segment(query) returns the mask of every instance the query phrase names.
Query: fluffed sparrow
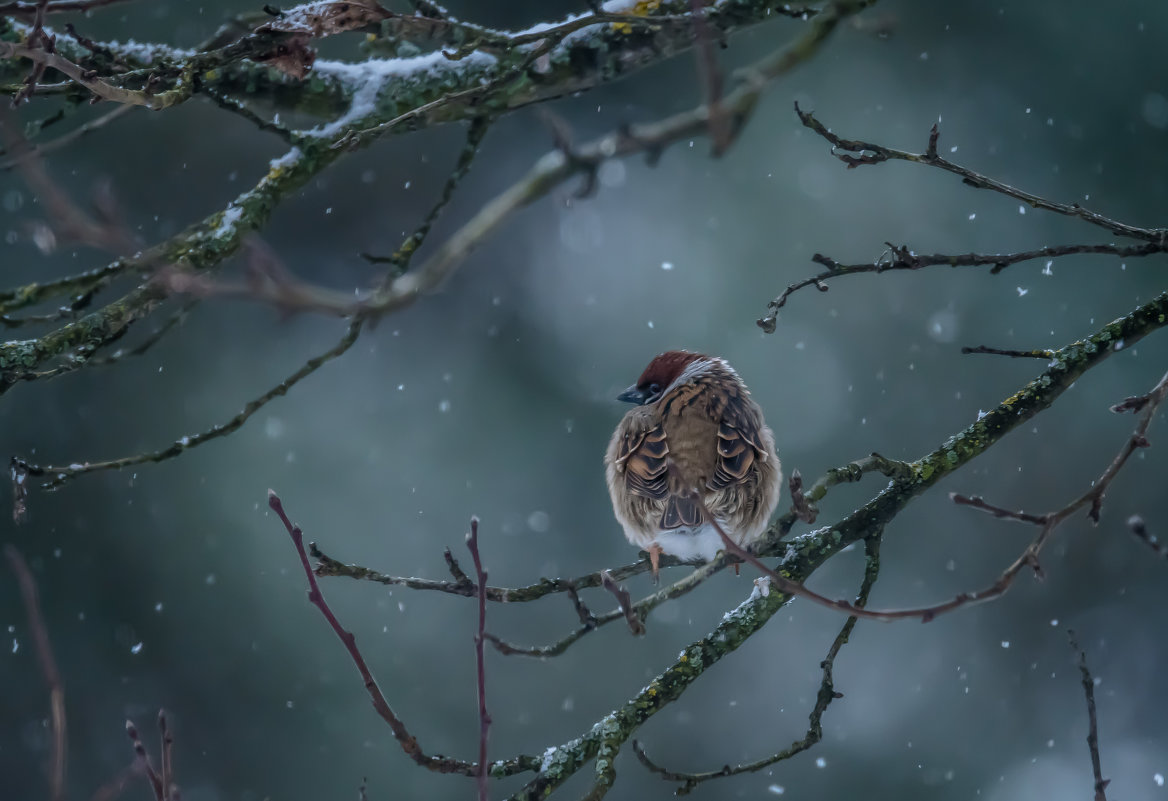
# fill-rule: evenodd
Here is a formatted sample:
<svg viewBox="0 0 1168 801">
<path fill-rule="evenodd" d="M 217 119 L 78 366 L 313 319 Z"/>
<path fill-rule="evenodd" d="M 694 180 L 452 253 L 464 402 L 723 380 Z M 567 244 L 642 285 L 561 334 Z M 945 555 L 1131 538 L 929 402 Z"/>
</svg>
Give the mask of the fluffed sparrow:
<svg viewBox="0 0 1168 801">
<path fill-rule="evenodd" d="M 782 474 L 771 429 L 765 424 L 761 410 L 734 369 L 723 359 L 685 351 L 669 351 L 654 358 L 635 383 L 616 399 L 636 404 L 618 424 L 605 455 L 606 476 L 615 514 L 630 542 L 649 552 L 655 578 L 660 554 L 666 553 L 684 560 L 712 560 L 724 546 L 720 536 L 706 518 L 707 509 L 735 543 L 747 549 L 763 536 L 779 498 Z"/>
</svg>

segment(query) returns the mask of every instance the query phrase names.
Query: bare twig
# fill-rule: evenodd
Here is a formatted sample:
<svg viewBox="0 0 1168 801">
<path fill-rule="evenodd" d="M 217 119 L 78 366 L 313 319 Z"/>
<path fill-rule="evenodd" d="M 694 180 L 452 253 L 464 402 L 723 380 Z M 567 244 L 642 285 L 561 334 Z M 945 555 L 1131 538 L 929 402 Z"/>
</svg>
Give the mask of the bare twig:
<svg viewBox="0 0 1168 801">
<path fill-rule="evenodd" d="M 485 638 L 487 573 L 483 568 L 478 543 L 478 517 L 472 517 L 466 543 L 472 557 L 476 573 L 478 606 L 478 628 L 474 639 L 476 658 L 476 670 L 480 727 L 477 785 L 479 801 L 489 801 L 487 749 L 491 717 L 488 711 L 486 701 Z"/>
<path fill-rule="evenodd" d="M 1083 207 L 1077 203 L 1066 204 L 1050 200 L 1016 188 L 949 161 L 938 154 L 939 127 L 935 124 L 931 129 L 926 153 L 919 154 L 898 150 L 859 140 L 843 139 L 829 130 L 809 112 L 803 111 L 796 102 L 795 110 L 804 125 L 828 141 L 832 146 L 832 153 L 850 168 L 892 160 L 903 160 L 938 168 L 962 177 L 962 182 L 975 188 L 988 189 L 1018 200 L 1032 207 L 1080 219 L 1120 236 L 1165 246 L 1168 229 L 1139 227 L 1115 220 Z"/>
<path fill-rule="evenodd" d="M 634 752 L 643 765 L 666 781 L 675 781 L 683 783 L 674 793 L 679 796 L 688 794 L 699 784 L 708 780 L 758 771 L 810 749 L 822 739 L 822 716 L 832 701 L 843 696 L 835 688 L 833 678 L 834 662 L 839 652 L 848 641 L 858 618 L 850 616 L 834 639 L 825 658 L 820 664 L 823 673 L 815 704 L 809 715 L 809 725 L 805 735 L 780 752 L 762 759 L 733 766 L 728 764 L 717 770 L 698 773 L 675 772 L 655 764 L 638 741 L 633 741 Z M 879 553 L 881 538 L 877 536 L 865 541 L 867 561 L 864 576 L 854 603 L 858 607 L 866 606 L 869 594 L 879 574 L 880 566 Z M 758 581 L 769 581 L 765 576 Z"/>
<path fill-rule="evenodd" d="M 1127 258 L 1135 258 L 1168 252 L 1168 240 L 1137 245 L 1123 246 L 1111 244 L 1077 244 L 1050 246 L 1030 250 L 1007 253 L 917 254 L 907 247 L 886 242 L 887 249 L 876 261 L 851 264 L 844 264 L 818 252 L 812 256 L 812 261 L 826 267 L 824 271 L 791 284 L 778 296 L 768 303 L 768 312 L 757 324 L 769 334 L 775 330 L 777 311 L 785 306 L 791 294 L 812 285 L 821 292 L 829 291 L 827 280 L 860 273 L 882 273 L 890 271 L 910 271 L 937 266 L 959 267 L 989 266 L 991 274 L 996 274 L 1014 264 L 1031 260 L 1081 254 L 1104 254 Z"/>
<path fill-rule="evenodd" d="M 949 499 L 958 505 L 969 506 L 986 512 L 997 518 L 1009 519 L 1041 526 L 1048 522 L 1048 517 L 1044 515 L 1036 515 L 1004 508 L 989 503 L 979 496 L 965 496 L 954 492 L 949 494 Z"/>
<path fill-rule="evenodd" d="M 1094 679 L 1088 667 L 1085 652 L 1080 648 L 1073 629 L 1068 629 L 1068 636 L 1071 649 L 1078 654 L 1078 664 L 1087 706 L 1089 725 L 1087 741 L 1091 758 L 1094 780 L 1094 801 L 1106 801 L 1106 795 L 1105 791 L 1111 780 L 1102 777 L 1101 761 L 1098 742 L 1096 707 L 1094 693 Z"/>
<path fill-rule="evenodd" d="M 624 610 L 618 608 L 585 622 L 555 642 L 542 646 L 516 646 L 488 633 L 486 638 L 503 654 L 547 658 L 561 655 L 573 644 L 592 631 L 617 620 L 628 619 Z M 711 576 L 722 570 L 732 561 L 737 562 L 735 557 L 723 556 L 705 565 L 700 566 L 687 576 L 653 593 L 630 607 L 632 611 L 642 623 L 657 606 L 688 593 Z"/>
<path fill-rule="evenodd" d="M 803 490 L 803 483 L 801 473 L 796 468 L 791 474 L 787 483 L 792 500 L 792 510 L 798 520 L 810 524 L 814 523 L 817 517 L 818 511 L 809 504 Z"/>
<path fill-rule="evenodd" d="M 224 437 L 238 429 L 261 408 L 271 401 L 286 394 L 291 388 L 325 364 L 345 353 L 356 341 L 362 327 L 360 320 L 350 324 L 344 336 L 330 349 L 310 359 L 281 382 L 247 403 L 241 411 L 229 420 L 198 433 L 180 438 L 165 448 L 110 460 L 62 465 L 38 465 L 18 459 L 14 462 L 30 475 L 48 477 L 40 486 L 49 491 L 58 488 L 77 476 L 101 471 L 116 470 L 139 464 L 160 462 L 175 458 L 187 450 L 212 440 Z"/>
<path fill-rule="evenodd" d="M 341 641 L 361 676 L 365 687 L 379 716 L 388 724 L 403 750 L 414 762 L 432 771 L 476 777 L 480 774 L 479 764 L 436 755 L 427 755 L 389 705 L 358 648 L 353 634 L 344 629 L 325 600 L 309 561 L 301 529 L 290 521 L 279 498 L 274 491 L 269 490 L 268 504 L 281 520 L 294 544 L 309 585 L 309 602 L 316 606 Z M 488 767 L 492 776 L 505 776 L 538 769 L 539 761 L 533 757 L 521 756 L 495 763 Z"/>
<path fill-rule="evenodd" d="M 1105 254 L 1128 258 L 1141 257 L 1168 252 L 1168 229 L 1139 227 L 1111 219 L 1074 203 L 1070 204 L 1055 202 L 1016 188 L 949 161 L 938 154 L 939 127 L 933 125 L 924 155 L 906 152 L 863 141 L 844 139 L 833 133 L 809 112 L 804 112 L 796 102 L 795 110 L 803 124 L 832 144 L 832 153 L 850 168 L 893 160 L 904 160 L 939 168 L 957 175 L 969 186 L 993 190 L 1034 207 L 1077 218 L 1117 235 L 1142 241 L 1139 245 L 1095 244 L 1066 244 L 1010 253 L 918 254 L 906 246 L 886 242 L 887 250 L 874 262 L 844 264 L 822 254 L 814 254 L 812 261 L 826 267 L 825 271 L 788 285 L 784 291 L 768 303 L 767 313 L 756 322 L 767 334 L 776 331 L 778 312 L 794 292 L 812 285 L 821 292 L 828 292 L 827 280 L 856 273 L 880 273 L 893 270 L 915 270 L 935 266 L 988 266 L 995 275 L 1013 264 L 1041 258 L 1051 259 L 1074 254 Z M 990 350 L 979 350 L 974 352 L 997 352 Z"/>
<path fill-rule="evenodd" d="M 463 573 L 453 558 L 444 553 L 448 568 L 456 580 L 449 581 L 389 575 L 363 566 L 343 563 L 321 551 L 317 543 L 310 543 L 310 555 L 319 561 L 316 571 L 317 577 L 342 576 L 358 580 L 366 580 L 389 586 L 404 586 L 411 589 L 434 591 L 466 597 L 475 597 L 477 593 L 476 583 Z M 534 601 L 551 594 L 566 593 L 603 586 L 600 570 L 573 579 L 543 578 L 533 584 L 517 587 L 486 587 L 487 601 L 502 603 L 518 603 Z M 607 570 L 615 581 L 621 581 L 636 575 L 649 572 L 651 567 L 647 558 L 640 561 Z M 676 558 L 662 556 L 661 567 L 678 566 L 685 564 Z"/>
<path fill-rule="evenodd" d="M 63 683 L 53 653 L 46 624 L 43 619 L 36 582 L 24 558 L 14 545 L 4 545 L 5 556 L 19 586 L 37 656 L 50 695 L 52 744 L 49 772 L 50 801 L 64 801 L 67 757 L 67 732 Z"/>
<path fill-rule="evenodd" d="M 638 636 L 645 634 L 645 628 L 632 603 L 630 594 L 626 588 L 617 584 L 607 571 L 601 571 L 601 577 L 604 588 L 616 598 L 621 612 L 625 618 L 631 633 Z"/>
</svg>

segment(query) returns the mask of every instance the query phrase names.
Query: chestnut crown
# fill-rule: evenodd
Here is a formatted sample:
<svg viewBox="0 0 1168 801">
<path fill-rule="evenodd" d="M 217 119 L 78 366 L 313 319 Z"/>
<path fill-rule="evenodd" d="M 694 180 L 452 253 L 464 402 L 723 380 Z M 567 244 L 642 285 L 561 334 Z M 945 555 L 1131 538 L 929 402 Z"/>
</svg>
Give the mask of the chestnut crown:
<svg viewBox="0 0 1168 801">
<path fill-rule="evenodd" d="M 641 405 L 657 402 L 662 394 L 684 371 L 693 362 L 708 358 L 703 354 L 684 351 L 668 351 L 655 357 L 644 370 L 636 383 L 628 388 L 616 398 L 619 400 Z"/>
</svg>

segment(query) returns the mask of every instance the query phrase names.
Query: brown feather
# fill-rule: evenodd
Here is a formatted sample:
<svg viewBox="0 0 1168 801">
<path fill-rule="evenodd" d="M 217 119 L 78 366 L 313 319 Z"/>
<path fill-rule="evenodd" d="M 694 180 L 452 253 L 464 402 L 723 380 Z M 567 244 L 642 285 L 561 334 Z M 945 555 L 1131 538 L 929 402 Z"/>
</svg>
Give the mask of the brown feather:
<svg viewBox="0 0 1168 801">
<path fill-rule="evenodd" d="M 676 350 L 656 357 L 642 374 L 636 386 L 647 393 L 653 384 L 663 391 L 657 400 L 630 410 L 615 431 L 606 456 L 608 483 L 616 515 L 631 542 L 647 549 L 665 531 L 696 529 L 704 524 L 703 503 L 739 544 L 748 545 L 762 535 L 778 500 L 781 471 L 771 431 L 763 421 L 762 412 L 737 374 L 723 360 Z M 702 504 L 691 496 L 697 490 Z"/>
</svg>

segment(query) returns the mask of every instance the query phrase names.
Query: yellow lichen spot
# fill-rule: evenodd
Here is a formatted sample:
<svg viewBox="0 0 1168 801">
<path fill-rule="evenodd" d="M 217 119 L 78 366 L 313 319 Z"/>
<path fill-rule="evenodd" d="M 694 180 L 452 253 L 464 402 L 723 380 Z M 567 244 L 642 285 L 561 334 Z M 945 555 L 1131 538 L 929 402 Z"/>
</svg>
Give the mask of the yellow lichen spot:
<svg viewBox="0 0 1168 801">
<path fill-rule="evenodd" d="M 661 0 L 638 0 L 633 7 L 624 13 L 634 16 L 645 17 L 659 8 L 661 4 Z M 633 28 L 632 24 L 628 23 L 619 22 L 613 24 L 614 31 L 623 34 L 631 33 Z"/>
<path fill-rule="evenodd" d="M 204 80 L 209 81 L 216 81 L 219 77 L 219 71 L 216 69 L 209 69 L 204 74 Z"/>
<path fill-rule="evenodd" d="M 1002 406 L 1009 408 L 1016 404 L 1019 401 L 1023 399 L 1025 395 L 1025 391 L 1019 391 L 1002 402 Z"/>
<path fill-rule="evenodd" d="M 679 662 L 684 663 L 688 662 L 688 655 L 687 655 L 683 653 L 679 658 Z"/>
</svg>

